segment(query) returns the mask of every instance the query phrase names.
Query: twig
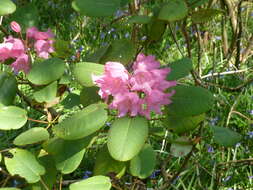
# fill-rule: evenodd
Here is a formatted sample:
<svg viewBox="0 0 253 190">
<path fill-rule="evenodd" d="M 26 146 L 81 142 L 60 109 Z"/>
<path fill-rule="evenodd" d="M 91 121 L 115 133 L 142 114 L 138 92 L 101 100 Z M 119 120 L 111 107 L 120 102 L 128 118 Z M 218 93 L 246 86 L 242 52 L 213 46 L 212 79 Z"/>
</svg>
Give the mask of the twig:
<svg viewBox="0 0 253 190">
<path fill-rule="evenodd" d="M 41 177 L 40 181 L 46 190 L 49 190 L 48 186 L 46 184 L 42 179 Z"/>
<path fill-rule="evenodd" d="M 246 163 L 250 162 L 249 163 L 253 162 L 253 158 L 249 158 L 247 159 L 237 160 L 233 160 L 231 161 L 218 163 L 217 166 L 225 165 L 230 164 Z"/>
<path fill-rule="evenodd" d="M 200 77 L 201 79 L 205 79 L 206 78 L 218 76 L 219 77 L 220 76 L 232 74 L 240 73 L 250 70 L 248 69 L 244 69 L 242 70 L 228 71 L 227 72 L 215 73 L 208 74 Z"/>
<path fill-rule="evenodd" d="M 253 120 L 249 118 L 243 114 L 237 111 L 232 111 L 232 113 L 234 113 L 246 119 L 251 122 L 253 122 Z"/>
<path fill-rule="evenodd" d="M 241 45 L 242 29 L 242 24 L 241 11 L 241 7 L 243 0 L 240 0 L 238 4 L 237 11 L 238 12 L 237 19 L 238 26 L 237 37 L 236 46 L 237 50 L 236 55 L 235 66 L 238 70 L 239 69 L 240 59 L 241 49 Z"/>
<path fill-rule="evenodd" d="M 48 124 L 48 122 L 40 120 L 36 120 L 31 118 L 28 118 L 29 121 L 38 122 L 36 123 L 41 123 Z"/>
<path fill-rule="evenodd" d="M 174 41 L 176 44 L 177 48 L 179 51 L 182 57 L 184 57 L 184 55 L 180 48 L 179 44 L 178 43 L 175 35 L 171 27 L 170 23 L 168 23 L 169 28 L 172 35 L 172 37 Z"/>
</svg>

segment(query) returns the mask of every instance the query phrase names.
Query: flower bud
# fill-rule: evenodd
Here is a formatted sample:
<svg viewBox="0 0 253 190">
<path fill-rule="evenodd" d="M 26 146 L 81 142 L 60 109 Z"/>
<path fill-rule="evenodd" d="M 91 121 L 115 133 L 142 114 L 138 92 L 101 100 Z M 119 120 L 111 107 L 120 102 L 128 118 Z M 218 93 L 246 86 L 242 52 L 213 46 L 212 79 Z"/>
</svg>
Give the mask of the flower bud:
<svg viewBox="0 0 253 190">
<path fill-rule="evenodd" d="M 16 32 L 17 33 L 19 33 L 21 31 L 21 27 L 20 26 L 17 22 L 13 21 L 12 21 L 10 25 L 12 30 Z"/>
</svg>

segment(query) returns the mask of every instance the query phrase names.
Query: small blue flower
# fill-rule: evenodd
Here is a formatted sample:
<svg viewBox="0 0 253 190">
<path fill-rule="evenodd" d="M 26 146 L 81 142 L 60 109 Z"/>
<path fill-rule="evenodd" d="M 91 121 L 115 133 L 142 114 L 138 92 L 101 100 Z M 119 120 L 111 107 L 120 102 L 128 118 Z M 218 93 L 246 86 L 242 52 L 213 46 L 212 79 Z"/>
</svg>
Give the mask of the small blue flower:
<svg viewBox="0 0 253 190">
<path fill-rule="evenodd" d="M 253 138 L 253 131 L 251 131 L 249 132 L 248 133 L 249 138 Z"/>
<path fill-rule="evenodd" d="M 253 110 L 250 110 L 249 113 L 251 115 L 253 115 Z"/>
<path fill-rule="evenodd" d="M 210 120 L 210 124 L 214 126 L 215 125 L 216 125 L 219 119 L 220 118 L 216 117 Z"/>
<path fill-rule="evenodd" d="M 235 190 L 233 188 L 229 188 L 226 190 Z"/>
<path fill-rule="evenodd" d="M 240 142 L 238 143 L 236 143 L 235 147 L 237 147 L 237 148 L 242 145 L 241 144 Z"/>
<path fill-rule="evenodd" d="M 110 127 L 111 125 L 111 123 L 110 122 L 106 122 L 106 126 Z"/>
<path fill-rule="evenodd" d="M 250 16 L 253 17 L 253 12 L 251 12 Z"/>
<path fill-rule="evenodd" d="M 253 179 L 253 176 L 250 176 L 247 178 L 252 179 Z"/>
<path fill-rule="evenodd" d="M 88 178 L 92 175 L 92 172 L 88 170 L 84 172 L 83 179 L 87 179 Z"/>
<path fill-rule="evenodd" d="M 120 17 L 124 15 L 124 12 L 121 10 L 117 10 L 115 14 L 116 19 L 117 18 Z"/>
<path fill-rule="evenodd" d="M 217 40 L 221 40 L 221 36 L 215 36 L 214 38 Z"/>
<path fill-rule="evenodd" d="M 145 41 L 147 38 L 147 36 L 144 36 L 140 39 L 143 41 Z"/>
<path fill-rule="evenodd" d="M 212 146 L 208 145 L 207 148 L 208 153 L 214 153 L 214 148 Z"/>
<path fill-rule="evenodd" d="M 125 34 L 125 38 L 129 38 L 130 36 L 129 32 L 128 32 Z"/>
<path fill-rule="evenodd" d="M 100 38 L 103 39 L 104 39 L 106 35 L 103 31 L 100 35 Z"/>
<path fill-rule="evenodd" d="M 156 175 L 159 175 L 161 170 L 156 170 L 151 174 L 150 178 L 153 179 L 154 179 L 158 176 Z"/>
<path fill-rule="evenodd" d="M 227 177 L 222 179 L 223 182 L 225 182 L 229 181 L 232 177 L 233 176 L 227 176 Z"/>
</svg>

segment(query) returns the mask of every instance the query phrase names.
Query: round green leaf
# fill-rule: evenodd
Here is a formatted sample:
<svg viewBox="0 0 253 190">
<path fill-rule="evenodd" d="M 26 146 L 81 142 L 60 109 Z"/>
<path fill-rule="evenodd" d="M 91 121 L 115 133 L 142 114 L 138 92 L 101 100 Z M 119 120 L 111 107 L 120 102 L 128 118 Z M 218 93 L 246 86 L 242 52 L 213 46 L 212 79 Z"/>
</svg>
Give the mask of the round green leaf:
<svg viewBox="0 0 253 190">
<path fill-rule="evenodd" d="M 164 123 L 165 127 L 166 127 L 173 130 L 175 132 L 180 134 L 183 133 L 194 130 L 199 124 L 199 123 L 205 119 L 205 114 L 203 114 L 195 116 L 183 117 L 175 115 L 171 115 L 167 114 L 165 120 L 164 118 Z"/>
<path fill-rule="evenodd" d="M 93 173 L 95 174 L 93 175 L 107 175 L 112 172 L 115 173 L 116 173 L 116 177 L 120 178 L 123 174 L 124 175 L 126 168 L 126 162 L 120 162 L 116 160 L 113 159 L 110 155 L 107 147 L 103 147 L 97 154 Z"/>
<path fill-rule="evenodd" d="M 120 118 L 115 120 L 111 127 L 109 131 L 108 138 L 108 144 L 107 142 L 109 152 L 114 159 L 121 161 L 126 161 L 130 160 L 139 153 L 139 152 L 142 148 L 148 135 L 148 123 L 146 119 L 141 117 L 133 117 L 135 118 L 123 117 L 125 118 Z"/>
<path fill-rule="evenodd" d="M 199 115 L 207 111 L 212 107 L 214 100 L 213 95 L 207 90 L 201 87 L 189 86 L 177 86 L 173 88 L 175 90 L 175 94 L 171 97 L 172 102 L 169 106 L 168 104 L 168 110 L 169 114 L 170 114 L 183 117 Z"/>
<path fill-rule="evenodd" d="M 38 26 L 39 18 L 39 13 L 37 8 L 33 3 L 29 3 L 23 6 L 18 6 L 16 12 L 11 16 L 11 20 L 13 20 L 19 23 L 22 29 L 22 32 L 25 33 L 27 28 L 31 27 Z"/>
<path fill-rule="evenodd" d="M 70 109 L 74 107 L 74 106 L 78 106 L 80 103 L 80 96 L 74 93 L 69 93 L 67 96 L 61 103 L 64 107 L 66 109 Z"/>
<path fill-rule="evenodd" d="M 68 174 L 71 173 L 78 168 L 83 158 L 84 153 L 86 148 L 89 144 L 91 140 L 92 136 L 89 136 L 84 138 L 76 140 L 71 141 L 67 141 L 59 138 L 55 138 L 51 139 L 45 143 L 44 144 L 43 146 L 46 151 L 53 156 L 55 161 L 56 167 L 59 170 L 64 174 Z"/>
<path fill-rule="evenodd" d="M 101 176 L 95 176 L 90 178 L 71 184 L 70 186 L 70 190 L 110 190 L 111 188 L 111 184 L 110 179 L 109 177 Z"/>
<path fill-rule="evenodd" d="M 191 59 L 187 58 L 183 58 L 181 59 L 176 61 L 169 64 L 168 63 L 168 67 L 172 68 L 171 69 L 171 72 L 168 74 L 167 79 L 168 80 L 177 80 L 184 77 L 188 75 L 192 69 L 192 64 Z"/>
<path fill-rule="evenodd" d="M 91 0 L 93 1 L 87 0 L 74 0 L 72 4 L 72 7 L 77 11 L 87 16 L 96 17 L 112 16 L 117 10 L 120 6 L 121 0 Z"/>
<path fill-rule="evenodd" d="M 135 45 L 129 40 L 124 39 L 122 40 L 117 40 L 111 43 L 111 45 L 101 59 L 101 62 L 104 63 L 111 61 L 119 62 L 125 65 L 126 65 L 130 62 L 131 62 L 135 55 Z"/>
<path fill-rule="evenodd" d="M 100 64 L 85 62 L 80 62 L 79 64 L 78 62 L 74 68 L 73 73 L 75 77 L 80 84 L 84 86 L 95 86 L 95 85 L 92 80 L 92 75 L 94 75 L 98 76 L 103 75 L 104 71 L 104 65 Z"/>
<path fill-rule="evenodd" d="M 156 161 L 156 155 L 153 149 L 150 145 L 148 145 L 148 144 L 144 146 L 138 155 L 133 158 L 130 162 L 130 171 L 133 176 L 136 176 L 142 179 L 149 177 L 152 173 L 155 167 Z"/>
<path fill-rule="evenodd" d="M 99 88 L 97 87 L 84 87 L 82 91 L 81 90 L 80 99 L 81 104 L 85 107 L 91 104 L 93 104 L 99 102 L 101 99 L 99 95 L 98 94 Z"/>
<path fill-rule="evenodd" d="M 104 104 L 93 104 L 89 106 L 83 109 L 83 110 L 64 120 L 53 128 L 54 133 L 59 137 L 68 140 L 80 139 L 93 133 L 100 129 L 105 123 L 107 119 L 107 112 L 104 108 Z"/>
<path fill-rule="evenodd" d="M 43 166 L 38 162 L 33 154 L 26 150 L 18 149 L 17 148 L 15 149 L 10 150 L 10 154 L 11 152 L 13 156 L 14 157 L 10 158 L 5 157 L 5 164 L 9 173 L 12 175 L 18 175 L 25 178 L 26 179 L 28 183 L 35 183 L 39 181 L 40 180 L 40 176 L 44 174 L 45 172 L 45 170 Z"/>
<path fill-rule="evenodd" d="M 56 81 L 52 83 L 38 91 L 37 91 L 34 93 L 34 97 L 36 101 L 41 103 L 44 102 L 49 102 L 53 101 L 56 97 L 57 91 L 57 81 Z"/>
<path fill-rule="evenodd" d="M 17 83 L 15 77 L 4 72 L 2 72 L 0 71 L 0 103 L 6 106 L 7 106 L 13 103 L 14 98 L 15 99 L 17 88 Z"/>
<path fill-rule="evenodd" d="M 214 137 L 214 141 L 219 144 L 223 146 L 228 147 L 233 146 L 241 140 L 242 136 L 238 133 L 231 130 L 227 128 L 212 126 L 211 128 L 213 132 Z"/>
<path fill-rule="evenodd" d="M 222 13 L 222 11 L 221 10 L 213 9 L 201 9 L 199 10 L 195 12 L 193 12 L 192 16 L 191 14 L 192 22 L 195 23 L 205 23 L 212 20 L 213 19 L 218 15 Z"/>
<path fill-rule="evenodd" d="M 131 23 L 140 24 L 146 24 L 150 23 L 152 19 L 151 18 L 151 17 L 144 15 L 133 15 L 135 16 L 131 16 L 128 20 L 128 23 L 133 24 Z"/>
<path fill-rule="evenodd" d="M 13 14 L 11 13 L 15 12 L 16 8 L 16 5 L 10 0 L 1 0 L 0 3 L 0 16 L 8 15 L 9 14 Z"/>
<path fill-rule="evenodd" d="M 172 143 L 170 149 L 172 155 L 176 157 L 181 157 L 185 156 L 189 153 L 191 152 L 193 146 L 190 144 L 189 140 L 185 137 L 178 137 L 180 138 L 176 139 L 176 142 Z"/>
<path fill-rule="evenodd" d="M 26 111 L 18 107 L 12 106 L 8 106 L 10 107 L 0 107 L 0 130 L 5 130 L 18 129 L 22 127 L 27 121 L 27 115 Z"/>
<path fill-rule="evenodd" d="M 37 143 L 43 141 L 50 139 L 49 138 L 49 134 L 45 128 L 39 127 L 34 127 L 36 128 L 32 128 L 22 133 L 18 136 L 15 138 L 13 143 L 16 145 L 21 146 L 29 144 Z"/>
<path fill-rule="evenodd" d="M 45 85 L 50 83 L 60 78 L 64 73 L 65 68 L 65 64 L 64 61 L 58 58 L 51 58 L 35 64 L 28 75 L 28 80 L 35 84 L 40 85 Z"/>
<path fill-rule="evenodd" d="M 188 10 L 187 6 L 184 0 L 170 0 L 169 3 L 165 4 L 161 9 L 158 16 L 158 19 L 167 21 L 171 22 L 175 21 L 180 20 L 187 16 Z"/>
</svg>

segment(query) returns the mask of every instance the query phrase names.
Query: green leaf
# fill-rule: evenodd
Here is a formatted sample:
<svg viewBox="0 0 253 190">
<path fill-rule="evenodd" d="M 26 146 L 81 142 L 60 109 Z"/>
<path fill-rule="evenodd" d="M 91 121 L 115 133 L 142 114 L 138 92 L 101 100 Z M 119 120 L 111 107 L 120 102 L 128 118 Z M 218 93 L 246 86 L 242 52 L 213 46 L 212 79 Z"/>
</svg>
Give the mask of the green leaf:
<svg viewBox="0 0 253 190">
<path fill-rule="evenodd" d="M 69 93 L 67 96 L 61 103 L 64 107 L 66 109 L 70 109 L 74 107 L 74 106 L 78 106 L 80 103 L 80 96 L 74 93 Z"/>
<path fill-rule="evenodd" d="M 187 6 L 184 0 L 170 0 L 169 3 L 165 4 L 161 9 L 158 16 L 158 19 L 167 21 L 172 22 L 180 20 L 187 16 L 188 10 Z"/>
<path fill-rule="evenodd" d="M 13 20 L 19 23 L 22 29 L 22 32 L 25 33 L 27 28 L 31 27 L 38 26 L 39 20 L 39 13 L 37 8 L 34 3 L 29 3 L 23 6 L 18 6 L 16 12 L 11 16 L 11 20 Z"/>
<path fill-rule="evenodd" d="M 216 17 L 218 15 L 224 12 L 220 11 L 222 10 L 212 9 L 201 9 L 197 11 L 192 13 L 191 18 L 193 23 L 205 23 L 210 21 Z"/>
<path fill-rule="evenodd" d="M 28 75 L 28 80 L 33 83 L 39 85 L 45 85 L 50 83 L 60 78 L 64 73 L 65 68 L 65 64 L 64 61 L 58 58 L 51 58 L 38 63 L 34 64 L 29 74 Z"/>
<path fill-rule="evenodd" d="M 190 131 L 194 130 L 199 124 L 201 122 L 205 119 L 205 114 L 203 114 L 195 116 L 183 117 L 179 115 L 172 115 L 166 114 L 166 119 L 165 117 L 164 123 L 167 128 L 171 129 L 175 132 L 179 134 L 181 134 Z"/>
<path fill-rule="evenodd" d="M 209 2 L 209 0 L 188 0 L 189 7 L 192 9 L 193 9 L 202 5 Z"/>
<path fill-rule="evenodd" d="M 25 125 L 25 124 L 27 121 L 27 112 L 24 110 L 18 107 L 12 106 L 8 106 L 10 107 L 0 107 L 0 130 L 5 130 L 18 129 Z"/>
<path fill-rule="evenodd" d="M 71 173 L 78 168 L 83 158 L 84 153 L 86 148 L 89 144 L 91 140 L 92 136 L 89 136 L 78 140 L 68 141 L 59 138 L 55 138 L 51 139 L 43 145 L 44 149 L 50 154 L 54 157 L 56 168 L 62 172 L 63 174 L 67 174 Z"/>
<path fill-rule="evenodd" d="M 22 133 L 18 136 L 15 138 L 13 143 L 18 146 L 22 146 L 24 145 L 36 143 L 50 139 L 49 138 L 49 134 L 45 128 L 39 127 L 34 127 L 36 128 L 32 128 Z"/>
<path fill-rule="evenodd" d="M 209 110 L 210 110 L 213 105 L 214 99 L 212 94 L 207 90 L 201 87 L 189 86 L 177 86 L 173 88 L 175 90 L 175 94 L 171 97 L 172 102 L 169 106 L 168 104 L 168 110 L 169 114 L 170 114 L 183 117 L 199 115 Z"/>
<path fill-rule="evenodd" d="M 52 53 L 55 54 L 56 57 L 62 58 L 66 58 L 70 57 L 72 53 L 69 42 L 59 39 L 55 40 L 53 45 L 55 50 L 56 51 Z"/>
<path fill-rule="evenodd" d="M 146 144 L 142 149 L 138 155 L 133 158 L 130 162 L 130 173 L 134 176 L 136 176 L 140 178 L 140 179 L 144 179 L 150 176 L 152 173 L 155 167 L 156 163 L 156 155 L 153 149 L 150 145 Z"/>
<path fill-rule="evenodd" d="M 14 100 L 16 95 L 17 87 L 17 82 L 14 76 L 7 74 L 9 73 L 2 72 L 0 71 L 0 104 L 7 106 L 13 103 Z"/>
<path fill-rule="evenodd" d="M 28 183 L 35 183 L 39 181 L 40 180 L 40 176 L 44 174 L 45 172 L 45 170 L 43 166 L 38 162 L 33 154 L 26 150 L 18 149 L 17 148 L 9 151 L 13 156 L 14 157 L 10 158 L 5 157 L 5 164 L 9 173 L 12 175 L 18 175 L 25 178 L 26 179 Z"/>
<path fill-rule="evenodd" d="M 185 156 L 189 153 L 191 152 L 193 146 L 190 144 L 189 140 L 185 137 L 179 137 L 179 138 L 175 140 L 179 142 L 176 142 L 172 143 L 170 148 L 171 154 L 175 157 L 181 157 Z"/>
<path fill-rule="evenodd" d="M 59 137 L 68 140 L 80 139 L 93 133 L 100 129 L 105 123 L 107 119 L 107 112 L 104 108 L 104 104 L 93 104 L 76 113 L 72 116 L 66 119 L 54 127 L 53 128 L 54 133 Z"/>
<path fill-rule="evenodd" d="M 242 139 L 242 136 L 238 133 L 231 130 L 227 128 L 212 126 L 211 128 L 213 132 L 214 137 L 214 141 L 219 144 L 226 147 L 230 147 L 233 146 Z"/>
<path fill-rule="evenodd" d="M 129 40 L 125 39 L 121 40 L 116 40 L 113 42 L 111 44 L 107 51 L 101 59 L 101 63 L 105 63 L 109 61 L 113 61 L 122 63 L 122 64 L 126 65 L 130 62 L 131 62 L 135 55 L 136 50 L 135 49 L 135 45 Z"/>
<path fill-rule="evenodd" d="M 56 81 L 52 83 L 38 91 L 35 92 L 34 95 L 35 100 L 40 103 L 45 102 L 49 102 L 53 101 L 56 97 L 57 91 L 57 81 Z"/>
<path fill-rule="evenodd" d="M 98 76 L 103 75 L 104 71 L 104 65 L 100 64 L 85 62 L 79 62 L 81 63 L 77 63 L 74 68 L 73 73 L 76 79 L 81 85 L 86 86 L 95 86 L 95 85 L 92 80 L 92 75 L 94 75 Z"/>
<path fill-rule="evenodd" d="M 0 164 L 2 160 L 2 154 L 0 152 Z"/>
<path fill-rule="evenodd" d="M 93 1 L 87 0 L 74 0 L 72 4 L 72 7 L 78 12 L 87 16 L 96 17 L 102 17 L 109 16 L 113 16 L 114 14 L 120 6 L 121 0 L 91 0 Z"/>
<path fill-rule="evenodd" d="M 1 0 L 0 5 L 0 16 L 8 15 L 9 14 L 13 14 L 11 13 L 15 12 L 16 8 L 16 5 L 10 0 Z"/>
<path fill-rule="evenodd" d="M 101 176 L 95 176 L 90 178 L 71 184 L 70 186 L 70 190 L 110 190 L 111 188 L 111 182 L 109 177 Z"/>
<path fill-rule="evenodd" d="M 164 21 L 158 20 L 154 20 L 151 25 L 149 30 L 148 37 L 149 41 L 156 41 L 160 40 L 164 33 L 166 29 L 166 23 Z"/>
<path fill-rule="evenodd" d="M 85 62 L 101 63 L 101 60 L 108 50 L 108 48 L 111 48 L 111 45 L 107 45 L 107 46 L 102 47 L 98 49 L 94 52 L 93 53 L 86 56 L 85 58 Z"/>
<path fill-rule="evenodd" d="M 123 7 L 128 4 L 130 0 L 121 0 L 121 4 L 120 2 L 121 7 Z"/>
<path fill-rule="evenodd" d="M 171 69 L 171 72 L 168 74 L 167 79 L 168 80 L 177 80 L 186 76 L 187 76 L 192 69 L 192 64 L 191 59 L 187 58 L 183 58 L 181 59 L 176 61 L 169 64 L 168 63 L 168 67 L 172 68 Z"/>
<path fill-rule="evenodd" d="M 99 95 L 98 94 L 99 88 L 97 87 L 84 87 L 82 91 L 81 90 L 80 99 L 81 104 L 85 107 L 91 104 L 93 104 L 99 102 L 101 99 Z"/>
<path fill-rule="evenodd" d="M 107 175 L 112 172 L 115 173 L 117 178 L 119 178 L 123 176 L 125 172 L 126 168 L 126 162 L 120 162 L 112 158 L 109 153 L 107 147 L 103 147 L 97 154 L 93 173 L 95 174 L 93 175 Z"/>
<path fill-rule="evenodd" d="M 21 190 L 18 188 L 14 188 L 11 187 L 7 188 L 0 188 L 0 190 Z"/>
<path fill-rule="evenodd" d="M 136 15 L 132 16 L 128 19 L 128 23 L 133 24 L 133 23 L 138 24 L 147 24 L 151 22 L 152 18 L 148 16 L 144 15 Z"/>
<path fill-rule="evenodd" d="M 148 135 L 148 123 L 146 119 L 141 117 L 133 117 L 135 118 L 123 117 L 125 118 L 120 118 L 115 120 L 111 127 L 109 131 L 108 138 L 108 144 L 107 142 L 109 152 L 114 159 L 121 161 L 126 161 L 130 160 L 139 153 L 139 152 L 142 148 Z"/>
</svg>

